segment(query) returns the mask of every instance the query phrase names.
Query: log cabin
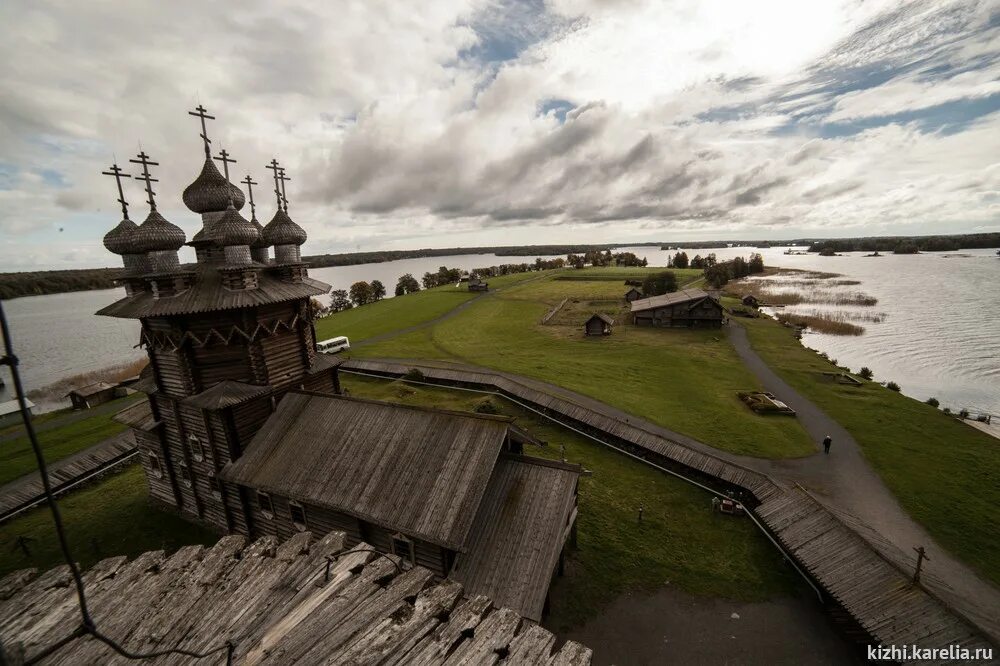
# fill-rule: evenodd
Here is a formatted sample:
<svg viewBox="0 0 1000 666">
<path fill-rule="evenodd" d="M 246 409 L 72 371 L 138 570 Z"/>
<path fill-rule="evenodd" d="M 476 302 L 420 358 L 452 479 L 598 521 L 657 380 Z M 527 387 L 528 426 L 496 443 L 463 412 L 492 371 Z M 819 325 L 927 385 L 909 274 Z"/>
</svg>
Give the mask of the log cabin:
<svg viewBox="0 0 1000 666">
<path fill-rule="evenodd" d="M 247 198 L 229 179 L 227 153 L 221 155 L 225 176 L 215 166 L 205 138 L 205 162 L 197 179 L 184 191 L 183 202 L 202 217 L 203 226 L 187 244 L 195 249 L 196 263 L 180 265 L 177 253 L 186 240 L 184 232 L 157 213 L 145 154 L 140 155 L 151 210 L 142 225 L 132 223 L 122 197 L 123 221 L 103 238 L 106 248 L 123 257 L 125 297 L 97 312 L 102 315 L 140 320 L 140 344 L 148 352 L 150 371 L 133 386 L 149 396 L 116 417 L 132 429 L 152 499 L 159 505 L 220 532 L 287 538 L 305 529 L 320 534 L 343 530 L 351 543 L 365 542 L 462 583 L 470 594 L 485 594 L 539 622 L 553 574 L 561 569 L 565 543 L 574 542 L 579 466 L 524 456 L 524 443 L 538 444 L 506 418 L 402 406 L 341 396 L 338 357 L 317 353 L 311 300 L 331 287 L 310 277 L 299 252 L 308 235 L 289 217 L 283 169 L 272 159 L 277 209 L 266 227 L 257 221 L 251 189 L 249 221 L 240 212 Z"/>
<path fill-rule="evenodd" d="M 70 399 L 73 409 L 88 409 L 115 399 L 116 395 L 116 385 L 101 381 L 73 390 L 65 395 Z"/>
<path fill-rule="evenodd" d="M 641 290 L 634 286 L 626 292 L 624 297 L 626 302 L 630 303 L 636 300 L 643 298 L 643 294 Z"/>
<path fill-rule="evenodd" d="M 467 287 L 468 291 L 473 292 L 484 292 L 488 291 L 488 282 L 486 282 L 477 277 L 474 277 L 469 280 Z"/>
<path fill-rule="evenodd" d="M 584 329 L 585 335 L 590 336 L 611 335 L 614 320 L 610 317 L 602 313 L 595 313 L 585 322 Z"/>
<path fill-rule="evenodd" d="M 688 289 L 633 301 L 630 306 L 634 325 L 640 326 L 706 328 L 721 328 L 724 316 L 723 307 L 719 301 L 701 289 Z"/>
</svg>

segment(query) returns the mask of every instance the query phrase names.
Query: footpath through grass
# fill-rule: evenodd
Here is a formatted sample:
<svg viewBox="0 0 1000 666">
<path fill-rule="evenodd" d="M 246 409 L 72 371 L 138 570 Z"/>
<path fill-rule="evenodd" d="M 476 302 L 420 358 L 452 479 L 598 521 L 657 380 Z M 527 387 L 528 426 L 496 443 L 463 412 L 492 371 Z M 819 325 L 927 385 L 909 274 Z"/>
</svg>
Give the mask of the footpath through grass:
<svg viewBox="0 0 1000 666">
<path fill-rule="evenodd" d="M 627 591 L 653 591 L 669 584 L 696 595 L 755 601 L 791 594 L 799 583 L 795 573 L 782 561 L 782 557 L 748 519 L 728 517 L 711 511 L 711 494 L 626 457 L 504 400 L 479 394 L 343 375 L 343 382 L 352 395 L 404 403 L 470 411 L 487 400 L 549 446 L 539 449 L 529 447 L 526 454 L 559 459 L 561 443 L 565 448 L 567 460 L 594 472 L 580 481 L 577 551 L 570 550 L 566 576 L 555 581 L 551 614 L 545 624 L 557 631 L 566 631 L 599 614 L 600 609 Z M 638 522 L 638 507 L 644 507 L 642 524 Z"/>
<path fill-rule="evenodd" d="M 212 544 L 219 535 L 155 508 L 149 502 L 143 472 L 139 465 L 130 465 L 124 470 L 85 488 L 62 497 L 58 501 L 74 556 L 83 567 L 88 567 L 106 557 L 122 555 L 133 557 L 147 551 L 160 549 L 171 551 L 188 544 Z M 63 563 L 49 509 L 43 505 L 0 526 L 0 577 L 14 570 L 32 567 L 42 571 Z"/>
<path fill-rule="evenodd" d="M 726 451 L 758 457 L 796 457 L 815 453 L 807 433 L 794 418 L 753 414 L 738 398 L 737 391 L 760 388 L 755 378 L 743 365 L 725 335 L 719 330 L 663 330 L 617 325 L 610 337 L 584 337 L 582 329 L 589 307 L 599 310 L 607 299 L 621 300 L 626 289 L 623 283 L 606 280 L 562 280 L 565 270 L 553 277 L 518 285 L 471 304 L 461 313 L 433 326 L 357 349 L 355 355 L 460 361 L 526 375 L 571 389 Z M 566 325 L 541 325 L 541 317 L 563 299 L 569 299 L 567 306 L 581 313 L 579 322 L 553 318 Z"/>
<path fill-rule="evenodd" d="M 860 388 L 820 380 L 820 371 L 830 371 L 830 363 L 795 340 L 792 331 L 769 319 L 742 320 L 754 349 L 780 376 L 848 430 L 861 447 L 864 454 L 907 512 L 946 548 L 1000 585 L 1000 552 L 997 541 L 1000 530 L 1000 441 L 930 406 L 868 381 Z"/>
<path fill-rule="evenodd" d="M 100 413 L 91 416 L 81 411 L 81 419 L 68 424 L 38 432 L 38 437 L 44 451 L 47 463 L 52 463 L 83 450 L 125 430 L 126 426 L 113 421 L 114 414 L 144 396 L 129 396 L 98 407 Z M 14 480 L 37 469 L 36 462 L 27 437 L 22 436 L 0 443 L 0 484 Z M 61 417 L 68 414 L 60 413 Z M 39 418 L 44 422 L 44 416 Z"/>
</svg>

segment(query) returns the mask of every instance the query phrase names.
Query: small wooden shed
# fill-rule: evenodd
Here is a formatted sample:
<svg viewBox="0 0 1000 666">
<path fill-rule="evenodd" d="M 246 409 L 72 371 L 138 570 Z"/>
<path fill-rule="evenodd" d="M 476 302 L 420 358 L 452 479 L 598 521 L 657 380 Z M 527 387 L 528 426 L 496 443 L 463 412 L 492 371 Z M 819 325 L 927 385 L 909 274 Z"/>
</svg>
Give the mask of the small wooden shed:
<svg viewBox="0 0 1000 666">
<path fill-rule="evenodd" d="M 0 427 L 5 427 L 22 421 L 19 404 L 16 399 L 0 403 Z M 29 414 L 33 413 L 34 403 L 27 399 L 25 399 L 26 404 Z"/>
<path fill-rule="evenodd" d="M 606 335 L 610 335 L 612 331 L 612 327 L 614 323 L 613 319 L 606 315 L 601 313 L 595 313 L 589 318 L 585 324 L 585 335 L 589 336 Z"/>
<path fill-rule="evenodd" d="M 66 396 L 70 398 L 74 409 L 88 409 L 112 400 L 116 397 L 116 385 L 105 382 L 99 382 L 71 391 Z"/>
<path fill-rule="evenodd" d="M 636 300 L 643 298 L 643 294 L 641 290 L 633 286 L 625 294 L 625 301 L 630 303 Z"/>
<path fill-rule="evenodd" d="M 481 291 L 483 292 L 488 291 L 488 282 L 482 281 L 478 277 L 474 277 L 468 281 L 468 291 Z"/>
<path fill-rule="evenodd" d="M 749 294 L 744 296 L 741 300 L 742 304 L 749 307 L 759 307 L 760 304 L 757 298 L 753 294 Z"/>
</svg>

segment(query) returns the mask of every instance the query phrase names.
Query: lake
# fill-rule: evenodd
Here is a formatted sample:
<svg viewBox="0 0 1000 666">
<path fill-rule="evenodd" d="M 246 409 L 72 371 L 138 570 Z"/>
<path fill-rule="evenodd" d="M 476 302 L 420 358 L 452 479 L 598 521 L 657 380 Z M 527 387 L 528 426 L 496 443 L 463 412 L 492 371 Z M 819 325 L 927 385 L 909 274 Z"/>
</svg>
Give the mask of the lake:
<svg viewBox="0 0 1000 666">
<path fill-rule="evenodd" d="M 761 249 L 766 265 L 838 273 L 861 284 L 851 289 L 876 297 L 879 303 L 870 309 L 883 317 L 877 322 L 864 321 L 865 332 L 859 336 L 839 336 L 806 332 L 802 342 L 856 371 L 863 366 L 871 367 L 879 381 L 896 381 L 904 393 L 922 400 L 934 396 L 945 406 L 1000 414 L 1000 318 L 994 314 L 1000 292 L 1000 260 L 993 249 L 870 258 L 859 252 L 833 257 L 783 254 L 786 247 Z M 40 388 L 61 378 L 144 356 L 132 346 L 138 342 L 138 323 L 96 316 L 92 313 L 123 295 L 122 289 L 19 298 L 4 303 L 28 389 Z M 465 269 L 499 264 L 533 261 L 534 257 L 501 257 L 489 254 L 408 259 L 376 264 L 311 269 L 314 277 L 344 290 L 357 280 L 382 280 L 390 294 L 400 274 L 411 273 L 417 278 L 443 265 Z M 625 248 L 655 265 L 665 265 L 672 252 L 645 247 Z M 753 248 L 716 248 L 686 251 L 691 256 L 713 252 L 721 259 L 749 255 Z M 9 389 L 0 399 L 9 399 Z"/>
</svg>

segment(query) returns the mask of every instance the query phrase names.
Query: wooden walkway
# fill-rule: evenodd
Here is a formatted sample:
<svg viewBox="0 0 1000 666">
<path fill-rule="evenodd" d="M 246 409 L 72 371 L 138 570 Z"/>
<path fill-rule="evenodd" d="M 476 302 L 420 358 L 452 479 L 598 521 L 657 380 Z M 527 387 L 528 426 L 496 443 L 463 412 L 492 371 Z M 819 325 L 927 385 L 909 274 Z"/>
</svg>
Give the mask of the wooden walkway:
<svg viewBox="0 0 1000 666">
<path fill-rule="evenodd" d="M 316 543 L 309 533 L 299 533 L 280 545 L 272 536 L 247 544 L 242 536 L 224 536 L 214 547 L 188 546 L 167 558 L 162 551 L 144 553 L 129 563 L 124 556 L 101 561 L 84 574 L 89 608 L 99 630 L 133 652 L 179 649 L 202 653 L 233 643 L 232 664 L 402 664 L 427 665 L 532 664 L 538 666 L 588 666 L 592 650 L 570 640 L 555 652 L 556 636 L 507 608 L 496 609 L 486 596 L 463 597 L 463 586 L 451 580 L 435 581 L 432 572 L 421 567 L 406 568 L 396 556 L 378 555 L 366 543 L 347 549 L 345 533 L 332 532 Z M 69 636 L 81 624 L 75 591 L 65 565 L 36 577 L 33 571 L 15 572 L 0 580 L 0 642 L 12 663 L 22 663 Z M 134 664 L 94 639 L 76 637 L 43 660 L 44 664 Z M 175 654 L 156 659 L 157 664 L 226 664 L 226 649 L 202 661 Z"/>
<path fill-rule="evenodd" d="M 428 383 L 491 391 L 526 404 L 563 423 L 590 434 L 605 443 L 717 490 L 736 492 L 786 552 L 824 592 L 834 614 L 860 642 L 888 645 L 917 645 L 928 649 L 952 646 L 991 648 L 986 632 L 919 585 L 912 584 L 910 576 L 880 554 L 870 543 L 804 491 L 778 484 L 771 477 L 659 434 L 657 426 L 632 416 L 625 421 L 619 411 L 557 387 L 547 391 L 540 382 L 472 366 L 436 365 L 353 358 L 340 368 L 344 371 L 396 378 L 417 367 Z"/>
<path fill-rule="evenodd" d="M 59 461 L 49 464 L 49 479 L 56 494 L 69 490 L 79 482 L 133 458 L 137 451 L 131 432 L 126 431 Z M 26 509 L 44 500 L 42 483 L 37 471 L 0 486 L 0 523 L 10 519 Z"/>
</svg>

